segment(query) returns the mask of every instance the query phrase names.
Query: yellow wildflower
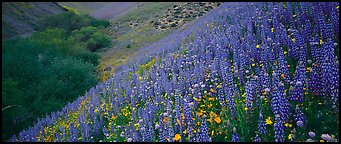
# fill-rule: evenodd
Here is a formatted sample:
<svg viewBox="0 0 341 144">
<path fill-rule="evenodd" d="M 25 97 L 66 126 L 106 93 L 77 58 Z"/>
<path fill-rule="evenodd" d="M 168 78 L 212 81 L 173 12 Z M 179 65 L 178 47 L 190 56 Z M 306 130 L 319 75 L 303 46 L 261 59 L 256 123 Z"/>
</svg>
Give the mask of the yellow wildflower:
<svg viewBox="0 0 341 144">
<path fill-rule="evenodd" d="M 271 117 L 269 117 L 271 116 L 267 117 L 266 122 L 267 125 L 272 125 L 274 123 L 271 121 Z"/>
<path fill-rule="evenodd" d="M 292 127 L 292 124 L 286 123 L 285 122 L 285 126 L 288 127 Z"/>
<path fill-rule="evenodd" d="M 177 141 L 181 139 L 181 138 L 180 134 L 176 134 L 174 138 L 175 141 Z"/>
<path fill-rule="evenodd" d="M 326 142 L 324 140 L 320 140 L 320 142 Z"/>
<path fill-rule="evenodd" d="M 185 130 L 182 132 L 185 134 L 188 132 Z"/>
<path fill-rule="evenodd" d="M 215 99 L 213 98 L 209 98 L 209 101 L 213 101 Z"/>
<path fill-rule="evenodd" d="M 307 70 L 305 71 L 310 72 L 311 70 L 311 68 L 309 67 L 305 69 Z"/>
<path fill-rule="evenodd" d="M 214 120 L 218 123 L 222 122 L 221 121 L 220 117 L 216 117 Z"/>
<path fill-rule="evenodd" d="M 296 39 L 294 38 L 292 38 L 292 42 L 295 43 L 296 41 Z"/>
<path fill-rule="evenodd" d="M 271 28 L 271 32 L 274 32 L 274 28 Z"/>
<path fill-rule="evenodd" d="M 197 114 L 199 117 L 204 114 L 201 112 L 197 112 Z"/>
<path fill-rule="evenodd" d="M 259 43 L 257 46 L 256 44 L 256 48 L 260 48 L 260 47 Z"/>
<path fill-rule="evenodd" d="M 289 52 L 286 51 L 284 51 L 284 55 L 285 55 Z"/>
<path fill-rule="evenodd" d="M 215 91 L 215 90 L 211 88 L 210 90 L 213 94 Z"/>
<path fill-rule="evenodd" d="M 246 107 L 243 109 L 246 111 L 249 109 Z"/>
<path fill-rule="evenodd" d="M 294 135 L 293 134 L 289 134 L 288 137 L 289 141 L 290 140 L 292 139 Z"/>
<path fill-rule="evenodd" d="M 322 39 L 320 39 L 320 44 L 322 45 L 324 43 Z"/>
<path fill-rule="evenodd" d="M 211 136 L 215 135 L 214 134 L 214 130 L 212 130 Z"/>
<path fill-rule="evenodd" d="M 282 72 L 281 77 L 284 78 L 285 78 L 284 74 Z"/>
<path fill-rule="evenodd" d="M 137 124 L 134 124 L 134 126 L 136 129 L 137 131 L 139 128 L 139 123 L 135 123 Z"/>
<path fill-rule="evenodd" d="M 254 62 L 252 65 L 253 66 L 255 66 Z"/>
<path fill-rule="evenodd" d="M 111 119 L 115 119 L 117 117 L 113 115 L 111 118 Z"/>
<path fill-rule="evenodd" d="M 52 142 L 52 139 L 50 134 L 45 140 L 47 142 Z"/>
<path fill-rule="evenodd" d="M 210 111 L 210 116 L 212 117 L 216 117 L 219 116 L 212 111 Z"/>
<path fill-rule="evenodd" d="M 194 97 L 193 98 L 194 100 L 198 102 L 201 100 Z"/>
<path fill-rule="evenodd" d="M 178 119 L 176 119 L 178 124 L 181 126 L 180 120 Z"/>
<path fill-rule="evenodd" d="M 244 99 L 246 97 L 246 93 L 243 93 L 242 96 Z"/>
</svg>

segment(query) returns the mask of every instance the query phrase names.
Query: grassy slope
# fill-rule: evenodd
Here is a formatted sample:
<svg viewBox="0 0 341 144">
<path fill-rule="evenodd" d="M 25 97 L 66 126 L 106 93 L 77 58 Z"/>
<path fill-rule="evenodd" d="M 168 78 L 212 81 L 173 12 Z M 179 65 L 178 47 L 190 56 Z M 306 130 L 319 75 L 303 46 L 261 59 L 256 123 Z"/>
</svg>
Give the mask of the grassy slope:
<svg viewBox="0 0 341 144">
<path fill-rule="evenodd" d="M 128 58 L 136 53 L 138 49 L 158 40 L 164 37 L 174 31 L 176 29 L 170 29 L 162 32 L 157 30 L 153 28 L 151 21 L 155 20 L 155 15 L 165 12 L 168 8 L 172 8 L 175 3 L 173 2 L 160 2 L 156 3 L 144 3 L 140 8 L 129 11 L 125 14 L 115 19 L 111 22 L 112 26 L 108 29 L 113 32 L 110 33 L 113 39 L 113 46 L 108 50 L 99 53 L 102 55 L 101 61 L 102 65 L 110 65 L 115 67 L 119 65 L 127 62 Z M 138 26 L 133 28 L 129 27 L 129 22 L 136 20 L 142 20 L 142 24 Z M 120 23 L 121 28 L 115 29 L 114 27 L 116 23 Z M 127 48 L 129 44 L 132 47 Z"/>
<path fill-rule="evenodd" d="M 82 14 L 88 14 L 94 11 L 107 5 L 113 3 L 111 2 L 58 2 L 60 5 L 65 6 L 72 8 L 74 8 L 79 12 Z"/>
</svg>

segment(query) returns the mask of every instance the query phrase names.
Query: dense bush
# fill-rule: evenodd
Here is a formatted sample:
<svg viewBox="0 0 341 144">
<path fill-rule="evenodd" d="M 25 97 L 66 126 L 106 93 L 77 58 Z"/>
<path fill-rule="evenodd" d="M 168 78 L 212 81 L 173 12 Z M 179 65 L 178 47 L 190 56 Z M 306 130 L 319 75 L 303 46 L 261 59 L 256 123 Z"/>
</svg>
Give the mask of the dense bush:
<svg viewBox="0 0 341 144">
<path fill-rule="evenodd" d="M 79 29 L 83 27 L 91 26 L 96 27 L 107 27 L 111 24 L 107 21 L 103 20 L 99 20 L 91 17 L 87 15 L 80 15 L 72 11 L 68 11 L 60 14 L 49 16 L 43 17 L 40 19 L 39 30 L 44 30 L 49 27 L 54 27 L 61 28 L 65 29 L 68 33 L 72 32 L 74 30 Z"/>
<path fill-rule="evenodd" d="M 84 27 L 79 30 L 76 30 L 72 32 L 72 36 L 79 42 L 81 42 L 85 44 L 87 49 L 93 52 L 99 49 L 104 47 L 108 47 L 111 43 L 110 37 L 108 35 L 104 35 L 102 30 L 95 27 L 89 26 L 88 27 Z"/>
<path fill-rule="evenodd" d="M 78 95 L 83 94 L 86 90 L 97 82 L 95 74 L 95 67 L 98 63 L 98 56 L 92 53 L 83 51 L 84 52 L 70 54 L 67 50 L 72 51 L 73 45 L 66 45 L 68 40 L 63 40 L 56 38 L 50 38 L 58 36 L 50 33 L 46 37 L 42 37 L 38 41 L 34 34 L 31 39 L 23 39 L 15 41 L 9 41 L 2 44 L 3 49 L 2 54 L 2 73 L 3 83 L 2 87 L 3 101 L 2 103 L 3 107 L 10 106 L 16 106 L 3 110 L 3 129 L 2 133 L 5 134 L 20 130 L 26 127 L 38 116 L 60 109 L 68 102 L 74 100 Z M 57 33 L 61 31 L 57 29 L 45 31 L 41 33 L 43 35 L 49 31 Z M 63 45 L 63 47 L 56 47 Z M 2 137 L 8 137 L 7 135 Z"/>
<path fill-rule="evenodd" d="M 43 18 L 41 22 L 42 27 L 40 31 L 33 33 L 29 38 L 23 38 L 7 41 L 3 41 L 2 46 L 2 128 L 2 141 L 9 139 L 9 136 L 33 124 L 37 117 L 41 117 L 46 114 L 60 109 L 69 102 L 74 100 L 92 86 L 97 83 L 96 68 L 99 63 L 99 56 L 91 51 L 110 45 L 110 39 L 105 33 L 103 28 L 108 26 L 109 22 L 94 19 L 88 16 L 78 15 L 71 12 L 64 13 Z"/>
</svg>

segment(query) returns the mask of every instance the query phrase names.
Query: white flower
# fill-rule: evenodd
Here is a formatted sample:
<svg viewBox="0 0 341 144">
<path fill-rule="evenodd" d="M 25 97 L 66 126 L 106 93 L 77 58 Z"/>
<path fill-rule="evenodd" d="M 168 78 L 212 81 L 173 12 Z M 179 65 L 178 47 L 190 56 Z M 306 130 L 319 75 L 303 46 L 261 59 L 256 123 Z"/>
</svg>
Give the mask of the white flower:
<svg viewBox="0 0 341 144">
<path fill-rule="evenodd" d="M 132 138 L 128 138 L 127 141 L 128 142 L 132 142 Z"/>
<path fill-rule="evenodd" d="M 308 135 L 312 138 L 315 137 L 315 133 L 310 131 L 309 133 L 308 131 Z"/>
<path fill-rule="evenodd" d="M 188 106 L 193 107 L 194 105 L 194 103 L 192 102 L 188 104 L 190 105 Z"/>
<path fill-rule="evenodd" d="M 142 126 L 141 131 L 145 131 L 145 127 L 143 127 Z"/>
<path fill-rule="evenodd" d="M 302 127 L 304 123 L 302 121 L 298 121 L 296 122 L 297 126 Z"/>
<path fill-rule="evenodd" d="M 158 125 L 157 123 L 155 126 L 155 129 L 159 129 L 160 127 L 159 123 Z"/>
<path fill-rule="evenodd" d="M 335 139 L 333 138 L 328 134 L 322 134 L 321 138 L 324 140 L 328 141 L 329 142 L 335 142 Z"/>
<path fill-rule="evenodd" d="M 301 81 L 297 81 L 296 84 L 298 86 L 302 85 L 302 82 Z"/>
<path fill-rule="evenodd" d="M 315 141 L 309 138 L 309 139 L 306 140 L 306 142 L 315 142 Z"/>
<path fill-rule="evenodd" d="M 195 84 L 194 86 L 195 88 L 198 87 L 198 84 Z"/>
</svg>

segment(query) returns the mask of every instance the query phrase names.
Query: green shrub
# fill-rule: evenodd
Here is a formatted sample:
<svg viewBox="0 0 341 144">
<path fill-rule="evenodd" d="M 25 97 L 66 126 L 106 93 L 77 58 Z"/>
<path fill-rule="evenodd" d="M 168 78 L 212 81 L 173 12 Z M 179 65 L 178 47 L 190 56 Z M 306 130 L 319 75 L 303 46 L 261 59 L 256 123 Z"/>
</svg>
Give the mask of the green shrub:
<svg viewBox="0 0 341 144">
<path fill-rule="evenodd" d="M 98 27 L 90 26 L 93 24 L 97 26 L 102 25 L 102 23 L 93 23 L 94 20 L 83 16 L 75 15 L 71 13 L 64 13 L 64 14 L 52 16 L 54 18 L 47 18 L 52 21 L 46 21 L 47 25 L 43 30 L 33 33 L 30 37 L 11 40 L 9 41 L 3 41 L 2 46 L 2 102 L 3 108 L 10 106 L 2 111 L 2 141 L 8 140 L 14 134 L 32 125 L 37 118 L 53 111 L 59 110 L 68 102 L 75 100 L 79 95 L 83 95 L 86 90 L 97 83 L 98 80 L 95 74 L 96 67 L 99 63 L 99 56 L 89 51 L 89 45 L 91 51 L 110 45 L 110 38 Z"/>
<path fill-rule="evenodd" d="M 39 24 L 38 29 L 41 31 L 45 30 L 45 29 L 50 27 L 55 28 L 60 28 L 64 29 L 69 33 L 70 33 L 74 30 L 79 29 L 83 27 L 91 26 L 96 27 L 107 27 L 111 24 L 108 22 L 103 20 L 99 20 L 94 18 L 87 15 L 79 15 L 72 11 L 68 11 L 55 15 L 51 15 L 43 17 L 39 20 Z"/>
</svg>

